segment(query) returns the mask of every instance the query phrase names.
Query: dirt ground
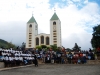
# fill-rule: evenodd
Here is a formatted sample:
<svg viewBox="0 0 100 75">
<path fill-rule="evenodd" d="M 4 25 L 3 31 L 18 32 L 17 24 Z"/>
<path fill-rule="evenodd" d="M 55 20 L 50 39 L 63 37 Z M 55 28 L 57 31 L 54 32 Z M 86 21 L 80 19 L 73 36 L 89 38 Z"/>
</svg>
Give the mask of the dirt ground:
<svg viewBox="0 0 100 75">
<path fill-rule="evenodd" d="M 70 64 L 72 65 L 68 64 L 42 64 L 37 67 L 34 66 L 21 68 L 13 69 L 2 71 L 0 71 L 0 75 L 100 75 L 100 65 L 91 65 L 83 64 L 79 65 L 75 64 L 77 65 L 73 64 L 74 65 Z"/>
</svg>

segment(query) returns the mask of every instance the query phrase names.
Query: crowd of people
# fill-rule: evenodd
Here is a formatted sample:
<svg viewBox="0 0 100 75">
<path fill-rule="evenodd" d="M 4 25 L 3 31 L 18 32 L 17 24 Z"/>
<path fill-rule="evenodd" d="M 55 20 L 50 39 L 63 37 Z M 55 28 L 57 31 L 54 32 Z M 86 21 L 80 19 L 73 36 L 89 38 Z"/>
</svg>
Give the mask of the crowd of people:
<svg viewBox="0 0 100 75">
<path fill-rule="evenodd" d="M 5 49 L 1 49 L 0 52 L 0 61 L 4 62 L 5 63 L 5 67 L 11 66 L 9 67 L 16 66 L 31 64 L 35 64 L 35 66 L 38 66 L 38 62 L 37 59 L 42 61 L 44 63 L 52 63 L 67 64 L 83 64 L 87 63 L 87 60 L 96 60 L 97 58 L 97 57 L 94 52 L 90 51 L 68 51 L 64 50 L 58 51 L 48 50 L 46 51 L 45 49 L 39 50 L 37 49 L 27 52 L 19 50 Z"/>
<path fill-rule="evenodd" d="M 48 63 L 58 63 L 65 64 L 63 63 L 68 64 L 66 63 L 71 64 L 83 64 L 87 62 L 87 60 L 96 60 L 97 58 L 95 54 L 93 53 L 95 52 L 89 51 L 76 51 L 78 52 L 74 51 L 65 52 L 67 51 L 56 52 L 52 51 L 48 51 L 46 52 L 40 52 L 41 54 L 41 60 L 42 58 L 43 62 Z"/>
<path fill-rule="evenodd" d="M 35 64 L 35 66 L 38 66 L 37 58 L 36 55 L 35 55 L 31 53 L 30 53 L 26 52 L 28 53 L 21 51 L 20 51 L 9 49 L 0 49 L 0 61 L 5 63 L 5 67 L 11 67 L 23 65 L 31 64 Z"/>
</svg>

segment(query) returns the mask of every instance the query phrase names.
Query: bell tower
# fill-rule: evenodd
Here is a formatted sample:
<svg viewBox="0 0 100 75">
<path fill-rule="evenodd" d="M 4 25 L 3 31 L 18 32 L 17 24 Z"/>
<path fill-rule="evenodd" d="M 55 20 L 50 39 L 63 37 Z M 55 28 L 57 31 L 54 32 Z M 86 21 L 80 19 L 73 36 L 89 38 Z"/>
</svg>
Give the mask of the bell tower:
<svg viewBox="0 0 100 75">
<path fill-rule="evenodd" d="M 33 18 L 33 14 L 32 16 L 28 22 L 27 21 L 27 25 L 26 29 L 27 27 L 26 34 L 26 48 L 34 48 L 35 46 L 35 42 L 34 44 L 35 40 L 35 36 L 38 35 L 38 25 L 34 17 Z"/>
<path fill-rule="evenodd" d="M 54 13 L 50 20 L 50 45 L 56 45 L 58 47 L 62 47 L 61 33 L 61 22 L 56 13 L 55 11 Z"/>
</svg>

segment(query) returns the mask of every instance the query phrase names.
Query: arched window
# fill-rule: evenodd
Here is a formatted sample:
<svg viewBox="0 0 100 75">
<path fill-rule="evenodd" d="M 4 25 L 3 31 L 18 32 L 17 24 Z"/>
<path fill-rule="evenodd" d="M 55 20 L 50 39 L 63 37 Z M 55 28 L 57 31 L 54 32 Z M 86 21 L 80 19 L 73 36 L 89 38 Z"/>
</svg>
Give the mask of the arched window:
<svg viewBox="0 0 100 75">
<path fill-rule="evenodd" d="M 32 25 L 32 24 L 30 24 L 29 26 L 31 29 Z"/>
<path fill-rule="evenodd" d="M 46 45 L 49 45 L 49 37 L 46 37 Z"/>
<path fill-rule="evenodd" d="M 44 36 L 41 36 L 41 44 L 44 44 Z"/>
<path fill-rule="evenodd" d="M 39 38 L 37 36 L 36 41 L 36 45 L 39 45 Z"/>
<path fill-rule="evenodd" d="M 53 25 L 56 25 L 56 22 L 54 20 Z"/>
</svg>

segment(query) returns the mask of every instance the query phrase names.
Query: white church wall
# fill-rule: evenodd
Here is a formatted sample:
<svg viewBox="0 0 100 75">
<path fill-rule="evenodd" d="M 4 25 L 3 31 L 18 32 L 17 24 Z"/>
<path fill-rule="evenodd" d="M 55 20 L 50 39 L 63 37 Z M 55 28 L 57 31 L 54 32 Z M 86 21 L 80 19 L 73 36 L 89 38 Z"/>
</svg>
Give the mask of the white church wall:
<svg viewBox="0 0 100 75">
<path fill-rule="evenodd" d="M 53 22 L 55 21 L 50 21 L 50 38 L 51 42 L 50 40 L 50 45 L 53 45 Z"/>
<path fill-rule="evenodd" d="M 50 34 L 41 33 L 37 35 L 36 34 L 35 38 L 38 37 L 39 39 L 39 46 L 44 45 L 46 45 L 46 37 L 49 37 L 49 44 L 50 44 Z M 41 44 L 41 36 L 44 36 L 44 44 Z M 35 46 L 36 48 L 36 43 Z M 35 40 L 35 42 L 36 42 L 36 41 Z M 48 46 L 49 46 L 49 45 L 48 45 Z"/>
<path fill-rule="evenodd" d="M 26 26 L 26 48 L 28 48 L 28 42 L 29 34 L 28 36 L 29 31 L 28 33 L 29 29 L 27 24 Z"/>
<path fill-rule="evenodd" d="M 61 27 L 60 20 L 58 20 L 57 23 L 57 31 L 58 29 L 57 34 L 58 38 L 57 36 L 57 43 L 58 41 L 57 46 L 60 47 L 61 47 Z"/>
</svg>

